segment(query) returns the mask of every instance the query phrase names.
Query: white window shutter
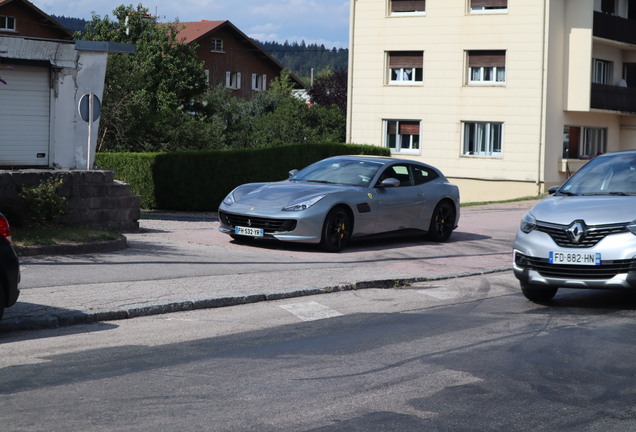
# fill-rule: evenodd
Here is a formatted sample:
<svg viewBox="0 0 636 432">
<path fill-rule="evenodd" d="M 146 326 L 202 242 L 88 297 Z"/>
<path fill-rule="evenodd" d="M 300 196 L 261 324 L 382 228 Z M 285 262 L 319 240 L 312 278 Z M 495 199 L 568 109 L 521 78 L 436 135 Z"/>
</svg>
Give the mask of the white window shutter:
<svg viewBox="0 0 636 432">
<path fill-rule="evenodd" d="M 241 87 L 241 73 L 239 72 L 237 72 L 237 78 L 236 89 L 240 89 Z"/>
<path fill-rule="evenodd" d="M 226 88 L 231 88 L 231 72 L 227 71 L 229 72 L 226 72 Z"/>
<path fill-rule="evenodd" d="M 252 90 L 256 91 L 258 90 L 257 75 L 258 74 L 252 74 Z"/>
<path fill-rule="evenodd" d="M 263 74 L 262 77 L 262 88 L 261 90 L 265 91 L 266 89 L 266 78 L 267 80 L 266 74 Z"/>
</svg>

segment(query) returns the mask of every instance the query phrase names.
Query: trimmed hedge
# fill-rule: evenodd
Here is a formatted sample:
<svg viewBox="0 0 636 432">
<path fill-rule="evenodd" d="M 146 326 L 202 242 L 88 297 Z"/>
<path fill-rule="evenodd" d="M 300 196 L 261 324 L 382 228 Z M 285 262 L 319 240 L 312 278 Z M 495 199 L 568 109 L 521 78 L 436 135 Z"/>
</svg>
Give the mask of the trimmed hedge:
<svg viewBox="0 0 636 432">
<path fill-rule="evenodd" d="M 233 188 L 243 183 L 267 181 L 276 181 L 286 179 L 290 170 L 302 168 L 312 163 L 330 156 L 349 154 L 360 154 L 390 156 L 389 149 L 375 146 L 350 144 L 304 144 L 269 148 L 223 151 L 152 153 L 96 153 L 96 165 L 98 169 L 114 171 L 115 178 L 129 184 L 133 193 L 141 196 L 141 207 L 147 209 L 177 210 L 184 211 L 216 211 L 220 203 Z"/>
</svg>

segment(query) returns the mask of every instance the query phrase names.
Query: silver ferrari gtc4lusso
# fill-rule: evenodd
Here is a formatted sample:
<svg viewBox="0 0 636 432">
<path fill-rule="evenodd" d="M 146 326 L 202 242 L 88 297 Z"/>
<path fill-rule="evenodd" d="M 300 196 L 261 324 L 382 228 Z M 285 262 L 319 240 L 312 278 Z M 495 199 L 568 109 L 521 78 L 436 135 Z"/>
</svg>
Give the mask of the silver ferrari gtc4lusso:
<svg viewBox="0 0 636 432">
<path fill-rule="evenodd" d="M 560 288 L 627 289 L 636 289 L 636 150 L 604 154 L 596 157 L 581 168 L 561 186 L 550 190 L 551 195 L 537 203 L 524 217 L 513 244 L 513 270 L 520 283 L 522 292 L 528 299 L 540 302 L 550 300 Z"/>
<path fill-rule="evenodd" d="M 219 206 L 220 230 L 238 240 L 265 238 L 287 241 L 319 244 L 324 250 L 335 252 L 342 250 L 351 239 L 374 234 L 414 230 L 426 232 L 431 240 L 445 242 L 457 226 L 460 212 L 459 192 L 457 186 L 451 184 L 438 169 L 423 163 L 386 157 L 362 156 L 336 156 L 319 161 L 299 171 L 293 170 L 287 180 L 277 182 L 244 184 L 230 192 Z"/>
</svg>

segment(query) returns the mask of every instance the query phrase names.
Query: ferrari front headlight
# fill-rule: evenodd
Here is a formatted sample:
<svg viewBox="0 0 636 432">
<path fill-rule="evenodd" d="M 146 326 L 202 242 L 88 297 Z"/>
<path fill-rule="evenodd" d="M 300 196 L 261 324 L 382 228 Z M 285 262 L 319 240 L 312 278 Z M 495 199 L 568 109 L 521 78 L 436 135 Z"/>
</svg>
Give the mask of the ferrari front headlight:
<svg viewBox="0 0 636 432">
<path fill-rule="evenodd" d="M 223 199 L 223 203 L 227 205 L 231 205 L 236 202 L 234 196 L 234 191 L 232 191 Z"/>
<path fill-rule="evenodd" d="M 300 211 L 305 210 L 309 208 L 326 196 L 324 195 L 318 195 L 311 198 L 298 202 L 292 204 L 287 206 L 282 209 L 284 211 Z"/>
</svg>

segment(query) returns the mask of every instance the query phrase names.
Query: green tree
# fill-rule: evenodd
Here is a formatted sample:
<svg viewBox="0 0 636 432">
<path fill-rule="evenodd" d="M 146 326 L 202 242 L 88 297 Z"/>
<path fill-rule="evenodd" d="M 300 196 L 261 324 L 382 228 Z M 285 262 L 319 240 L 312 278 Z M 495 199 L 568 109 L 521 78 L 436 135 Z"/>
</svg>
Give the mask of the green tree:
<svg viewBox="0 0 636 432">
<path fill-rule="evenodd" d="M 333 72 L 328 68 L 317 77 L 313 87 L 309 91 L 312 102 L 325 107 L 337 106 L 343 114 L 346 114 L 347 94 L 348 72 L 344 69 Z"/>
<path fill-rule="evenodd" d="M 258 92 L 250 101 L 235 98 L 229 89 L 220 86 L 213 89 L 207 89 L 203 65 L 197 58 L 195 44 L 181 44 L 178 34 L 182 27 L 179 23 L 158 24 L 143 5 L 118 6 L 113 12 L 114 18 L 93 15 L 84 32 L 76 34 L 76 38 L 136 44 L 136 54 L 109 54 L 103 100 L 98 151 L 128 151 L 132 152 L 227 149 L 283 145 L 307 142 L 330 141 L 344 141 L 345 129 L 344 115 L 333 108 L 317 106 L 307 107 L 304 101 L 293 95 L 294 85 L 287 70 L 271 82 L 268 92 Z"/>
<path fill-rule="evenodd" d="M 98 151 L 147 151 L 170 150 L 186 147 L 205 148 L 209 138 L 218 132 L 214 125 L 210 125 L 200 97 L 206 90 L 205 75 L 202 63 L 196 57 L 196 46 L 192 44 L 186 45 L 179 41 L 178 34 L 180 27 L 178 22 L 158 25 L 153 16 L 140 4 L 136 7 L 120 5 L 113 12 L 115 19 L 94 14 L 85 31 L 75 35 L 80 39 L 132 43 L 136 45 L 136 54 L 109 54 L 105 83 L 101 124 L 101 134 L 98 144 Z"/>
<path fill-rule="evenodd" d="M 316 142 L 344 142 L 346 118 L 337 108 L 316 106 L 307 106 L 306 102 L 292 94 L 293 84 L 287 72 L 283 71 L 280 77 L 272 81 L 269 92 L 257 95 L 251 102 L 251 110 L 253 118 L 250 143 L 255 147 L 285 145 L 297 143 Z"/>
</svg>

